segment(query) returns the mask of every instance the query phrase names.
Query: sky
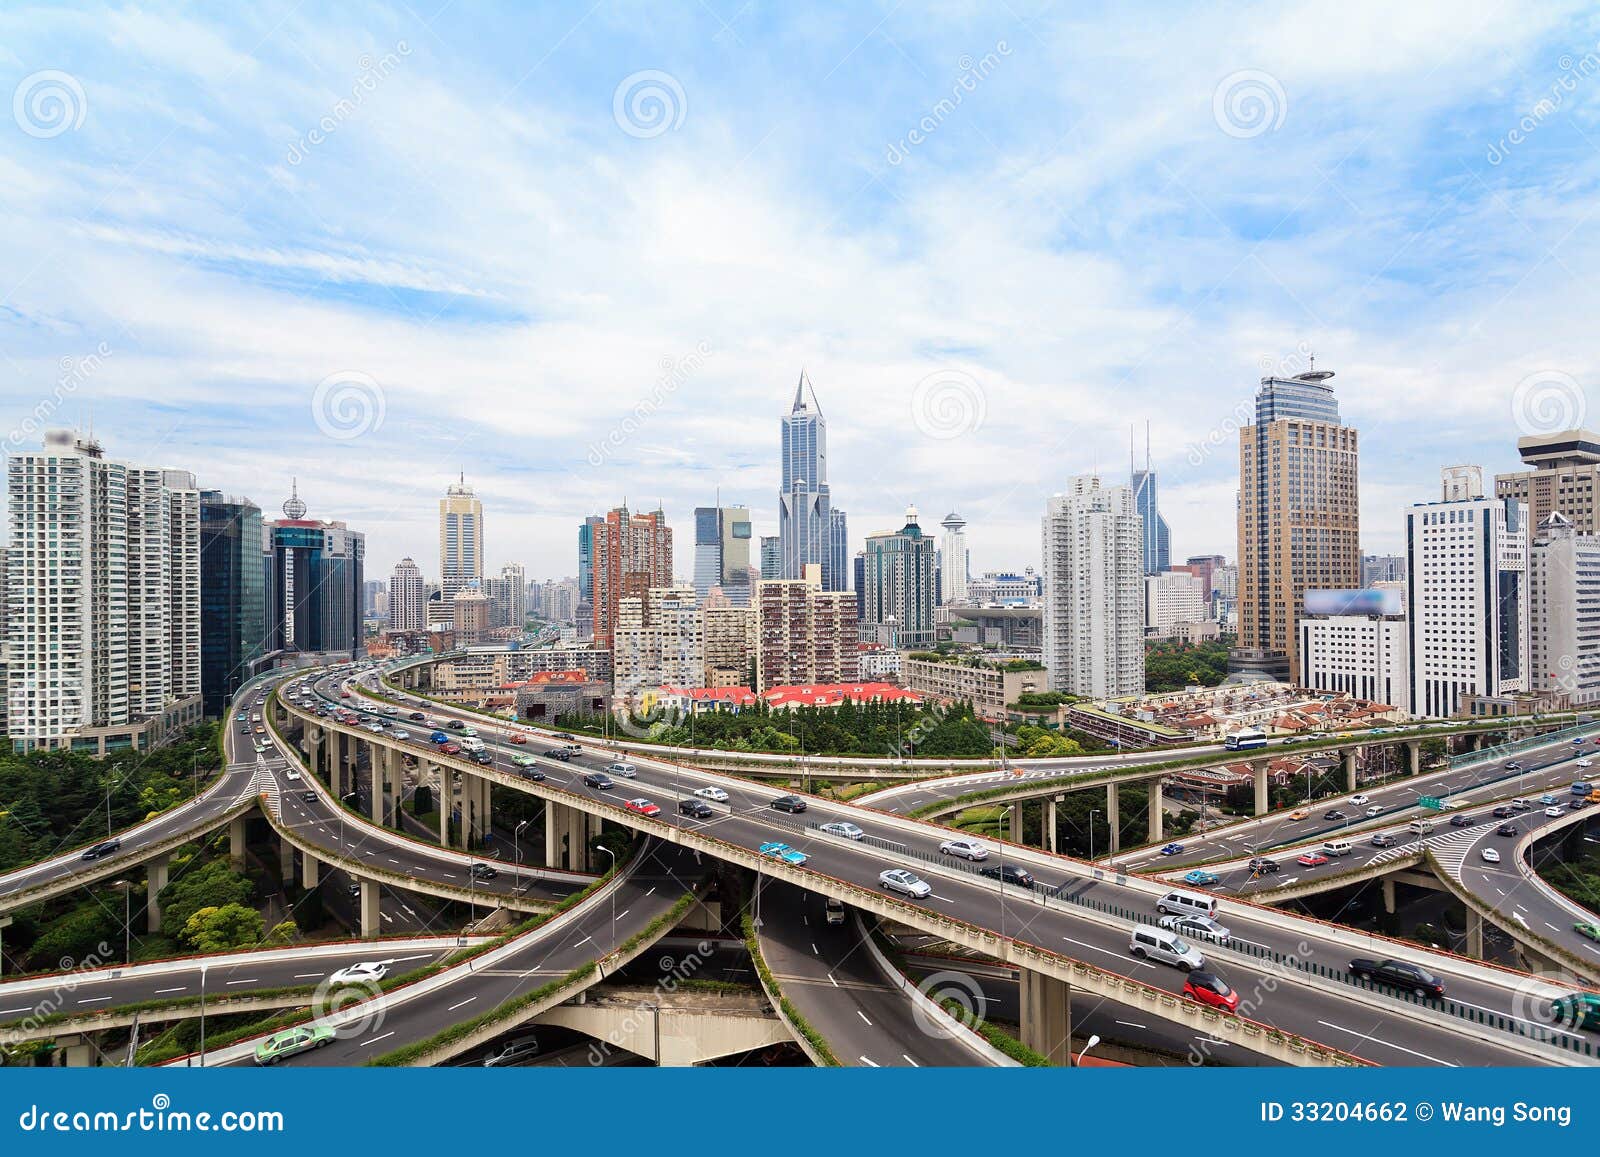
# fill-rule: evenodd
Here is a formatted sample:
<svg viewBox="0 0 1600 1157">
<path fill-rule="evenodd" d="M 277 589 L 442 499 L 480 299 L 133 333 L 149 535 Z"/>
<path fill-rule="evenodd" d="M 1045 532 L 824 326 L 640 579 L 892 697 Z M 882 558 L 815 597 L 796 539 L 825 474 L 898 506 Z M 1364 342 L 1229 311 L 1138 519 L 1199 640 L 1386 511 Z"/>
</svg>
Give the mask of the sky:
<svg viewBox="0 0 1600 1157">
<path fill-rule="evenodd" d="M 1582 423 L 1597 374 L 1600 11 L 1582 4 L 1320 3 L 1176 7 L 995 2 L 469 4 L 462 0 L 306 5 L 268 1 L 247 6 L 12 4 L 0 11 L 0 88 L 13 96 L 0 145 L 0 429 L 7 451 L 36 446 L 45 427 L 91 427 L 111 457 L 180 467 L 275 514 L 295 479 L 311 515 L 366 531 L 371 577 L 407 553 L 437 575 L 437 499 L 460 472 L 484 500 L 488 568 L 516 561 L 534 578 L 575 574 L 577 522 L 619 504 L 664 508 L 676 532 L 678 573 L 692 573 L 692 507 L 722 500 L 752 507 L 758 533 L 776 533 L 779 422 L 803 367 L 828 418 L 833 502 L 849 511 L 853 550 L 917 505 L 927 526 L 960 511 L 975 572 L 1035 565 L 1045 498 L 1083 471 L 1126 482 L 1131 429 L 1148 434 L 1174 554 L 1234 553 L 1238 430 L 1262 374 L 1330 369 L 1346 422 L 1361 430 L 1362 540 L 1368 553 L 1398 550 L 1405 504 L 1435 497 L 1442 465 L 1516 466 L 1516 438 Z"/>
</svg>

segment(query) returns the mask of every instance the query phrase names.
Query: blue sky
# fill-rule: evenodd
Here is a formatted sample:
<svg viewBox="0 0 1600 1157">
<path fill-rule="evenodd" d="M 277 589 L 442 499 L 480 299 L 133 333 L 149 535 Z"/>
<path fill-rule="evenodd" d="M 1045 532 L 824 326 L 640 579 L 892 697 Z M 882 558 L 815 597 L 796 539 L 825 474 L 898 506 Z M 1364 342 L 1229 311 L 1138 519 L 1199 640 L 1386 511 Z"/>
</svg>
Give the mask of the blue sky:
<svg viewBox="0 0 1600 1157">
<path fill-rule="evenodd" d="M 1261 373 L 1327 367 L 1362 444 L 1363 537 L 1370 551 L 1397 548 L 1404 504 L 1433 496 L 1442 464 L 1514 465 L 1517 436 L 1580 421 L 1594 380 L 1600 111 L 1600 13 L 1579 4 L 1362 3 L 1172 8 L 1025 3 L 794 5 L 747 3 L 524 5 L 406 4 L 9 6 L 0 13 L 0 78 L 13 103 L 0 125 L 0 433 L 26 446 L 43 424 L 92 425 L 114 456 L 174 464 L 275 511 L 295 475 L 312 512 L 366 530 L 375 575 L 406 553 L 436 571 L 435 498 L 463 469 L 487 503 L 489 563 L 520 561 L 537 577 L 573 573 L 577 520 L 620 502 L 665 503 L 688 574 L 692 507 L 722 496 L 751 506 L 763 533 L 775 528 L 778 420 L 804 365 L 830 418 L 832 484 L 857 541 L 918 505 L 928 523 L 960 510 L 977 570 L 1034 563 L 1044 497 L 1083 470 L 1126 475 L 1129 423 L 1149 423 L 1176 555 L 1235 551 L 1236 425 Z"/>
</svg>

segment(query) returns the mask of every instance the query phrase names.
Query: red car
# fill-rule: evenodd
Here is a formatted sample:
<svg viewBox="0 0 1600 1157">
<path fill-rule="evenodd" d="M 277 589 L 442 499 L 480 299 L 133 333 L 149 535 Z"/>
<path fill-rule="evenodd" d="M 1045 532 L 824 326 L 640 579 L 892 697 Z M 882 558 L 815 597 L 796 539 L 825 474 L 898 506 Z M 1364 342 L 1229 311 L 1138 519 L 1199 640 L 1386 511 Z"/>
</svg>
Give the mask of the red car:
<svg viewBox="0 0 1600 1157">
<path fill-rule="evenodd" d="M 626 801 L 624 805 L 627 810 L 640 815 L 653 817 L 660 814 L 660 807 L 647 799 L 639 798 Z"/>
<path fill-rule="evenodd" d="M 1308 852 L 1298 856 L 1297 863 L 1306 867 L 1314 867 L 1323 865 L 1329 862 L 1328 857 L 1316 852 Z"/>
<path fill-rule="evenodd" d="M 1239 993 L 1213 972 L 1195 970 L 1188 973 L 1183 990 L 1184 997 L 1229 1012 L 1236 1012 L 1239 1004 Z"/>
<path fill-rule="evenodd" d="M 350 690 L 342 690 L 340 694 L 341 694 L 341 698 L 351 698 L 352 696 Z"/>
<path fill-rule="evenodd" d="M 454 742 L 447 742 L 439 747 L 440 753 L 452 755 L 457 754 L 461 751 L 460 745 Z"/>
<path fill-rule="evenodd" d="M 516 745 L 522 745 L 527 743 L 527 737 L 520 733 L 514 733 L 509 736 L 509 742 Z"/>
</svg>

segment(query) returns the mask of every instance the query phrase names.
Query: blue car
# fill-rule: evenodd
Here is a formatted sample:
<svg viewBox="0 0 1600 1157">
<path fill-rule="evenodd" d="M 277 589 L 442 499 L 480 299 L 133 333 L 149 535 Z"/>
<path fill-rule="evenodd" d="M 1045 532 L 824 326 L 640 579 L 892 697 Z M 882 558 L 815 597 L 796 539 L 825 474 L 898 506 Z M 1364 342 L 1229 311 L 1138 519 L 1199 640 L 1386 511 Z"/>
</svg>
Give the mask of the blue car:
<svg viewBox="0 0 1600 1157">
<path fill-rule="evenodd" d="M 807 855 L 792 848 L 785 843 L 769 842 L 760 846 L 759 853 L 764 856 L 795 866 L 803 865 L 808 859 Z"/>
<path fill-rule="evenodd" d="M 1220 882 L 1220 877 L 1215 873 L 1201 869 L 1196 869 L 1187 873 L 1183 878 L 1185 883 L 1192 885 L 1203 886 L 1213 885 Z"/>
<path fill-rule="evenodd" d="M 1182 854 L 1185 850 L 1183 845 L 1176 843 L 1169 843 L 1160 849 L 1160 855 L 1165 856 L 1173 856 Z"/>
<path fill-rule="evenodd" d="M 434 731 L 429 738 L 432 743 L 441 745 L 451 741 L 449 736 L 445 732 L 439 731 Z"/>
</svg>

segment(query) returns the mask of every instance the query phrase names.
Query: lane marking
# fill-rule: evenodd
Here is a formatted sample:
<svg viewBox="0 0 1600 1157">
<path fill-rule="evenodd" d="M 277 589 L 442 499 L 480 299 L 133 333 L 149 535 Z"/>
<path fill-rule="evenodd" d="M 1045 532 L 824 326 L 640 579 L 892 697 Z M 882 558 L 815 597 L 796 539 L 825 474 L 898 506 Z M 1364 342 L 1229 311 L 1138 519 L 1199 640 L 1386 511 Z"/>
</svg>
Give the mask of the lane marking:
<svg viewBox="0 0 1600 1157">
<path fill-rule="evenodd" d="M 394 1031 L 371 1038 L 361 1043 L 361 1047 L 365 1047 L 371 1045 L 395 1035 Z"/>
<path fill-rule="evenodd" d="M 1377 1038 L 1369 1033 L 1365 1034 L 1330 1022 L 1319 1020 L 1320 1025 L 1350 1034 L 1358 1037 L 1365 1041 L 1370 1041 L 1431 1062 L 1449 1067 L 1460 1067 L 1454 1063 L 1447 1061 Z"/>
<path fill-rule="evenodd" d="M 477 996 L 473 996 L 456 1004 L 448 1007 L 447 1011 L 454 1011 L 476 1000 Z"/>
<path fill-rule="evenodd" d="M 859 1059 L 866 1064 L 874 1068 L 881 1067 L 878 1063 L 873 1061 L 864 1055 L 862 1055 Z"/>
<path fill-rule="evenodd" d="M 902 1054 L 902 1057 L 913 1067 L 922 1067 L 907 1054 Z"/>
<path fill-rule="evenodd" d="M 259 978 L 247 978 L 249 979 L 233 980 L 225 982 L 228 985 L 234 985 L 260 983 Z"/>
<path fill-rule="evenodd" d="M 872 1022 L 857 1008 L 857 1014 L 868 1027 L 872 1027 Z M 103 999 L 109 999 L 108 997 Z"/>
<path fill-rule="evenodd" d="M 185 986 L 175 987 L 155 990 L 155 994 L 167 994 L 169 993 L 185 991 Z"/>
<path fill-rule="evenodd" d="M 1114 1023 L 1128 1027 L 1132 1027 L 1143 1030 L 1148 1029 L 1147 1025 L 1135 1022 L 1129 1022 L 1120 1020 L 1116 1020 Z"/>
</svg>

